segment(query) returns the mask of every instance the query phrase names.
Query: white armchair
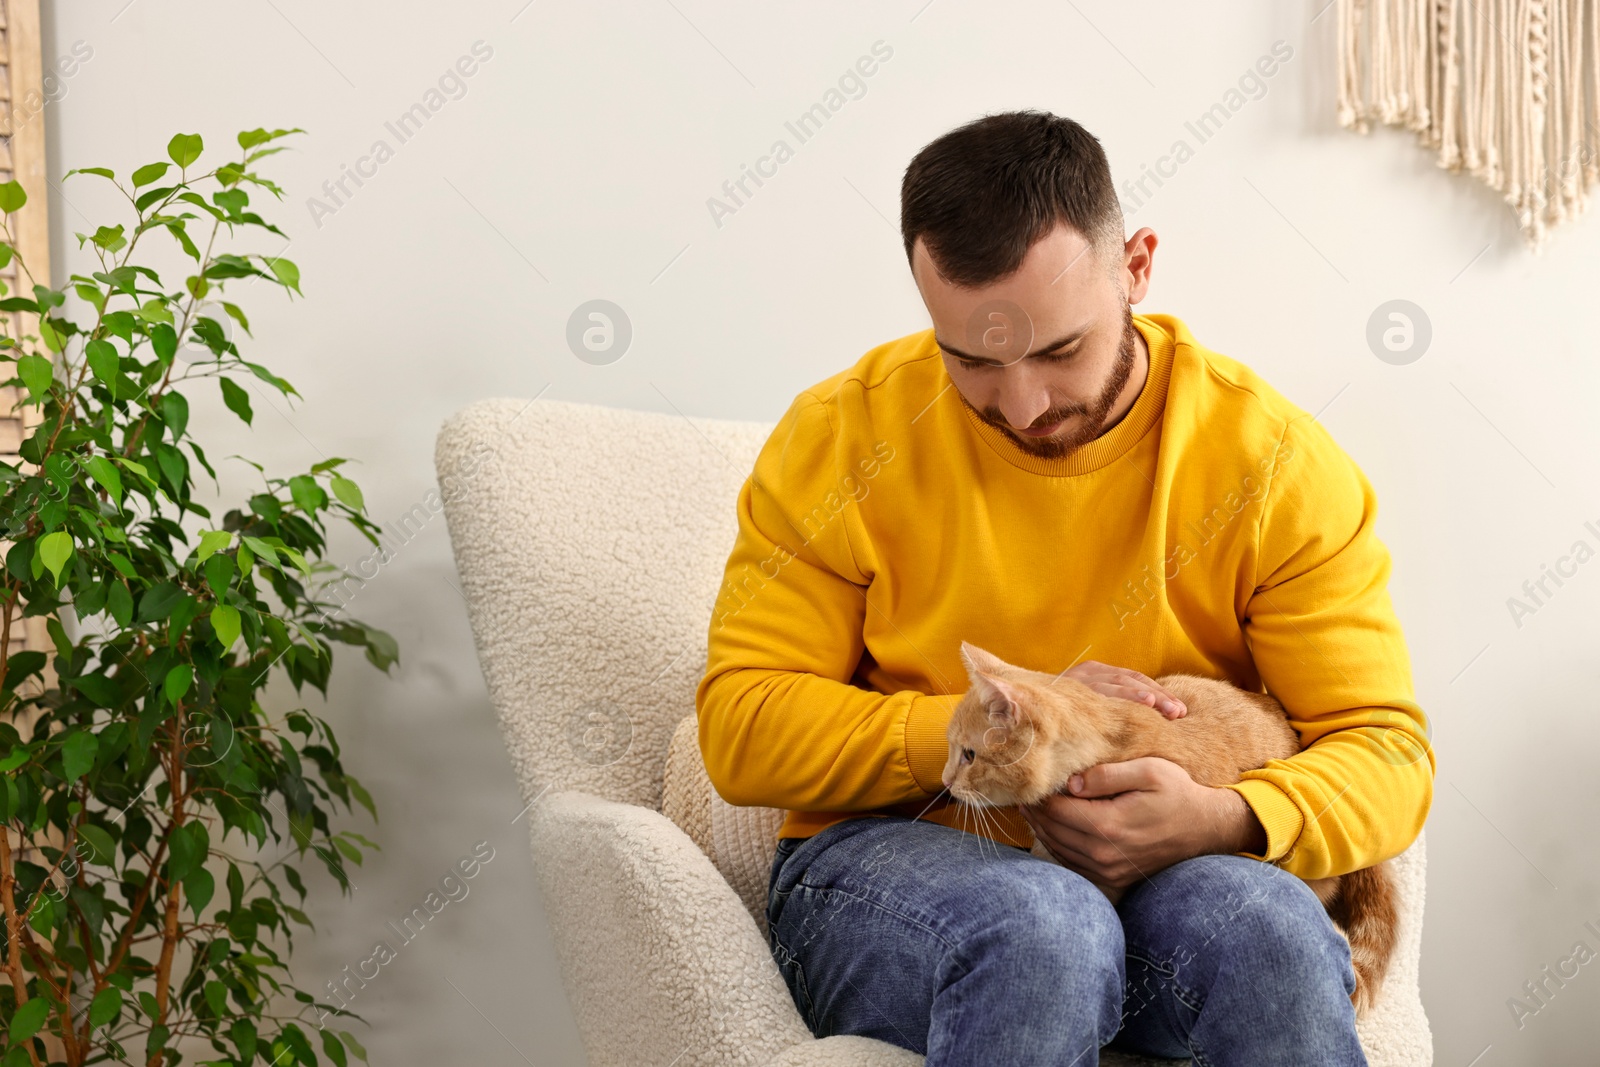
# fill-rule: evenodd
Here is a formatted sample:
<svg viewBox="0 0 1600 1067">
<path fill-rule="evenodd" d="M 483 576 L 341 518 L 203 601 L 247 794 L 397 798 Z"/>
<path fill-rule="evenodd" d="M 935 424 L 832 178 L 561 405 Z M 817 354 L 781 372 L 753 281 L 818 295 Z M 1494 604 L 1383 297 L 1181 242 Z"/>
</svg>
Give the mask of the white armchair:
<svg viewBox="0 0 1600 1067">
<path fill-rule="evenodd" d="M 734 502 L 772 423 L 687 418 L 555 401 L 492 400 L 475 404 L 449 419 L 437 437 L 436 466 L 479 659 L 525 801 L 533 859 L 569 999 L 591 1066 L 916 1067 L 923 1057 L 882 1042 L 853 1036 L 813 1039 L 792 1003 L 766 943 L 760 903 L 774 846 L 770 809 L 732 808 L 707 790 L 715 835 L 690 835 L 661 813 L 664 773 L 674 729 L 694 711 L 693 692 L 705 666 L 710 609 L 735 532 Z M 1399 858 L 1404 940 L 1379 1006 L 1360 1029 L 1374 1067 L 1425 1067 L 1432 1062 L 1431 1037 L 1417 988 L 1423 894 L 1423 841 Z M 696 747 L 678 745 L 673 760 L 687 774 L 704 776 Z M 1106 1052 L 1101 1064 L 1134 1065 L 1143 1061 Z M 717 835 L 746 847 L 713 847 Z"/>
</svg>

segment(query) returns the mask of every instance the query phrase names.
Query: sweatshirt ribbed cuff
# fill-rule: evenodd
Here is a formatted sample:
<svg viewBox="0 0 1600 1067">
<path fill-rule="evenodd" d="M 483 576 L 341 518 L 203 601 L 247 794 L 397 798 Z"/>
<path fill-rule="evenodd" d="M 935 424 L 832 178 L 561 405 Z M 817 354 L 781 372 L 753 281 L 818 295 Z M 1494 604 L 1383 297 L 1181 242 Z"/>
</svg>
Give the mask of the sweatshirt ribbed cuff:
<svg viewBox="0 0 1600 1067">
<path fill-rule="evenodd" d="M 904 744 L 908 766 L 916 785 L 930 795 L 939 793 L 944 788 L 942 774 L 949 757 L 948 725 L 955 707 L 962 698 L 962 694 L 936 696 L 920 695 L 912 699 L 905 722 Z"/>
<path fill-rule="evenodd" d="M 1298 840 L 1304 826 L 1304 816 L 1291 798 L 1274 784 L 1264 779 L 1246 779 L 1225 787 L 1235 790 L 1245 799 L 1265 830 L 1268 842 L 1265 854 L 1241 852 L 1237 854 L 1274 862 L 1286 855 Z"/>
</svg>

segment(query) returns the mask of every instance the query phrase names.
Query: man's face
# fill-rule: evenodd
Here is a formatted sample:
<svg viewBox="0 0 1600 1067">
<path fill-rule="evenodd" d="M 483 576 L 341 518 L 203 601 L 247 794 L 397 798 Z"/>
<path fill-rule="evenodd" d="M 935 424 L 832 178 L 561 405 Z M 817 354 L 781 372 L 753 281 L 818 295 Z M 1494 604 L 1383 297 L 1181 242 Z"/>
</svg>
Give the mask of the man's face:
<svg viewBox="0 0 1600 1067">
<path fill-rule="evenodd" d="M 1063 224 L 1029 248 L 1021 266 L 1009 276 L 979 288 L 959 288 L 939 276 L 920 237 L 913 247 L 912 272 L 930 314 L 948 373 L 962 399 L 980 418 L 1009 435 L 1022 449 L 1044 458 L 1061 458 L 1099 436 L 1130 382 L 1142 342 L 1133 324 L 1127 286 L 1136 284 L 1135 301 L 1143 296 L 1144 283 L 1129 272 L 1118 255 L 1114 273 L 1083 237 Z"/>
</svg>

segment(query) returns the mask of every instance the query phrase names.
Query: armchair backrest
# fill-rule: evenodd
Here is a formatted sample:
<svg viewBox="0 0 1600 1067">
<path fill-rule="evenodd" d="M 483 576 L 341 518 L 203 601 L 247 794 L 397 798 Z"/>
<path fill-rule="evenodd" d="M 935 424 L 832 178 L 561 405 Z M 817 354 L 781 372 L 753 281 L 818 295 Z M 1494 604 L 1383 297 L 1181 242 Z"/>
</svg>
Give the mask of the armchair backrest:
<svg viewBox="0 0 1600 1067">
<path fill-rule="evenodd" d="M 481 667 L 525 798 L 531 802 L 545 790 L 578 790 L 616 801 L 660 808 L 663 766 L 673 729 L 694 708 L 693 693 L 704 670 L 712 606 L 736 531 L 736 498 L 773 423 L 702 419 L 558 401 L 501 399 L 477 402 L 448 419 L 437 437 L 435 460 L 441 496 Z"/>
</svg>

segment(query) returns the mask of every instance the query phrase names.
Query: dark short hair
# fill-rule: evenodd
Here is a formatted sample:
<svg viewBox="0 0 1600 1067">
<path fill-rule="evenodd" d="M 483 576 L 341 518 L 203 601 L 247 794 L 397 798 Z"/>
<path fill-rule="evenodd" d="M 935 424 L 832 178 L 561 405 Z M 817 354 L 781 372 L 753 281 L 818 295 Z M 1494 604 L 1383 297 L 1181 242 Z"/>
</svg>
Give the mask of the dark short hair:
<svg viewBox="0 0 1600 1067">
<path fill-rule="evenodd" d="M 1075 121 L 1046 112 L 1027 110 L 987 115 L 944 134 L 921 149 L 906 168 L 901 191 L 901 228 L 908 261 L 920 236 L 940 274 L 956 285 L 975 288 L 1004 277 L 1019 268 L 1029 247 L 1062 222 L 1084 236 L 1101 255 L 1123 246 L 1123 220 L 1104 150 L 1098 140 Z"/>
</svg>

